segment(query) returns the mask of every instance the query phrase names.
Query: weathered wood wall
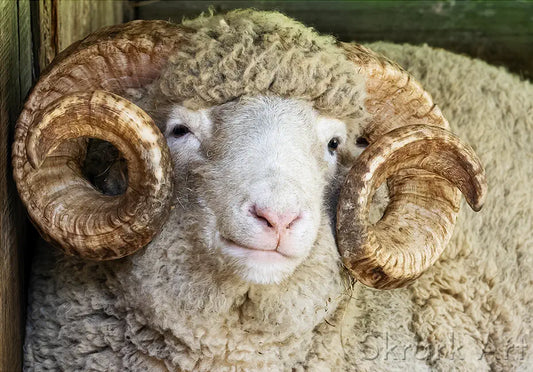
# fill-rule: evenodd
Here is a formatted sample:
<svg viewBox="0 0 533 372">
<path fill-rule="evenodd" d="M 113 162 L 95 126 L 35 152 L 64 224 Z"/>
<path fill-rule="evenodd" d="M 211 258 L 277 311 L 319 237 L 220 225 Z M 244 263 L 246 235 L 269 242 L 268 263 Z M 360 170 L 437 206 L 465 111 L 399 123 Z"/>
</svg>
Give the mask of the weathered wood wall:
<svg viewBox="0 0 533 372">
<path fill-rule="evenodd" d="M 126 2 L 109 0 L 94 1 L 84 0 L 0 0 L 0 198 L 1 202 L 0 211 L 0 372 L 20 371 L 22 364 L 22 346 L 24 334 L 24 296 L 25 274 L 29 260 L 27 258 L 32 242 L 29 225 L 23 208 L 20 204 L 12 178 L 10 162 L 10 152 L 14 126 L 25 98 L 39 73 L 53 58 L 57 53 L 73 42 L 85 36 L 92 31 L 103 26 L 122 22 L 125 11 Z"/>
<path fill-rule="evenodd" d="M 533 78 L 533 2 L 512 0 L 504 1 L 485 1 L 391 0 L 314 1 L 298 0 L 281 1 L 275 0 L 242 1 L 236 0 L 151 0 L 149 1 L 134 1 L 135 17 L 142 19 L 168 19 L 178 22 L 184 17 L 191 18 L 208 11 L 210 6 L 217 12 L 225 12 L 232 9 L 252 7 L 263 10 L 278 10 L 324 33 L 332 34 L 344 41 L 368 42 L 382 40 L 403 43 L 419 44 L 423 43 L 480 58 L 497 65 L 504 65 L 512 71 L 529 78 Z"/>
<path fill-rule="evenodd" d="M 13 1 L 0 1 L 0 198 L 1 202 L 0 221 L 0 371 L 16 371 L 21 369 L 21 346 L 23 334 L 23 269 L 22 265 L 24 254 L 24 232 L 26 224 L 16 193 L 11 174 L 10 159 L 10 147 L 14 124 L 20 110 L 22 102 L 32 83 L 30 8 L 29 0 Z"/>
<path fill-rule="evenodd" d="M 74 42 L 84 37 L 91 32 L 104 26 L 118 23 L 122 23 L 126 8 L 125 2 L 113 0 L 38 0 L 38 9 L 34 9 L 38 16 L 39 45 L 39 65 L 41 70 L 51 62 L 54 56 Z"/>
</svg>

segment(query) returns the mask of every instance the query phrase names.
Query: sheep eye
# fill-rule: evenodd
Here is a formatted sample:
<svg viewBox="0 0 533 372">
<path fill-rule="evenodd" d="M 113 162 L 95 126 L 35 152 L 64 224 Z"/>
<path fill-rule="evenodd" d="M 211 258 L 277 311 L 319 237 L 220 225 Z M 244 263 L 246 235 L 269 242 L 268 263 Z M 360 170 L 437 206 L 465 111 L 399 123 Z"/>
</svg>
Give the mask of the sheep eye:
<svg viewBox="0 0 533 372">
<path fill-rule="evenodd" d="M 331 139 L 328 144 L 328 149 L 331 154 L 337 149 L 340 143 L 338 138 L 335 137 Z"/>
<path fill-rule="evenodd" d="M 176 125 L 178 126 L 174 127 L 172 133 L 174 137 L 182 137 L 189 133 L 190 133 L 190 129 L 187 126 L 183 125 Z"/>
<path fill-rule="evenodd" d="M 366 148 L 369 144 L 369 142 L 363 137 L 359 137 L 356 139 L 356 143 L 357 147 L 359 147 Z"/>
</svg>

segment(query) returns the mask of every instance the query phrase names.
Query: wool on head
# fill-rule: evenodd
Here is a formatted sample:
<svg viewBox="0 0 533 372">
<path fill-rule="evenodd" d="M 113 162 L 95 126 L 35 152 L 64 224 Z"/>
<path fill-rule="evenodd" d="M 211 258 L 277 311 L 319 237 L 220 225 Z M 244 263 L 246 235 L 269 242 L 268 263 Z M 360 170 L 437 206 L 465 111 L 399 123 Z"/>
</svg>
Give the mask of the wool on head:
<svg viewBox="0 0 533 372">
<path fill-rule="evenodd" d="M 153 100 L 183 103 L 187 108 L 198 109 L 224 103 L 245 95 L 275 95 L 311 101 L 316 109 L 325 115 L 343 119 L 363 119 L 366 115 L 363 107 L 364 99 L 364 77 L 358 73 L 358 67 L 346 58 L 345 52 L 337 46 L 334 37 L 320 35 L 310 28 L 277 12 L 257 12 L 250 10 L 240 10 L 221 15 L 200 17 L 183 23 L 186 27 L 194 29 L 194 33 L 187 34 L 185 42 L 178 52 L 169 59 L 169 63 L 158 82 L 152 86 Z"/>
</svg>

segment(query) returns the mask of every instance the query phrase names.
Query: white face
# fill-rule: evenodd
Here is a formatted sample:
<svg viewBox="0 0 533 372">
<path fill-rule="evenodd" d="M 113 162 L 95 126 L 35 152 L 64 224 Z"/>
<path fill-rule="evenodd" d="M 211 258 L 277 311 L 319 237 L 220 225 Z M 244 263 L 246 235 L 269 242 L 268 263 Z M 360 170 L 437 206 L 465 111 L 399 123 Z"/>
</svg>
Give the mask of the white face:
<svg viewBox="0 0 533 372">
<path fill-rule="evenodd" d="M 337 153 L 347 140 L 346 125 L 338 120 L 320 116 L 307 102 L 271 97 L 246 98 L 217 107 L 195 112 L 176 105 L 171 111 L 164 132 L 174 161 L 177 193 L 177 206 L 185 198 L 203 211 L 206 232 L 211 235 L 205 248 L 210 253 L 215 253 L 237 274 L 247 281 L 266 284 L 279 282 L 288 277 L 309 254 L 315 241 L 321 220 L 325 215 L 325 194 L 337 168 Z"/>
</svg>

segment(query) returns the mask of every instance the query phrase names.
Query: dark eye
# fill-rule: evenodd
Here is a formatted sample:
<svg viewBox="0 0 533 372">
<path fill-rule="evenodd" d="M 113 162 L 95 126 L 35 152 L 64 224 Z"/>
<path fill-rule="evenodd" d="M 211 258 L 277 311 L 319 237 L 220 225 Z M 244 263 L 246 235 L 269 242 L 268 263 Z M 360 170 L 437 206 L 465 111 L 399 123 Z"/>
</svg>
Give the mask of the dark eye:
<svg viewBox="0 0 533 372">
<path fill-rule="evenodd" d="M 359 147 L 366 148 L 369 144 L 369 142 L 363 137 L 359 137 L 356 139 L 356 143 L 357 147 Z"/>
<path fill-rule="evenodd" d="M 328 149 L 331 154 L 337 149 L 340 143 L 339 139 L 335 137 L 331 139 L 328 144 Z"/>
<path fill-rule="evenodd" d="M 187 134 L 191 132 L 190 131 L 188 127 L 184 125 L 178 125 L 173 129 L 172 133 L 174 137 L 182 137 Z"/>
</svg>

